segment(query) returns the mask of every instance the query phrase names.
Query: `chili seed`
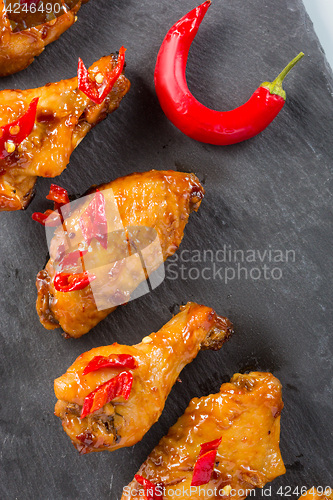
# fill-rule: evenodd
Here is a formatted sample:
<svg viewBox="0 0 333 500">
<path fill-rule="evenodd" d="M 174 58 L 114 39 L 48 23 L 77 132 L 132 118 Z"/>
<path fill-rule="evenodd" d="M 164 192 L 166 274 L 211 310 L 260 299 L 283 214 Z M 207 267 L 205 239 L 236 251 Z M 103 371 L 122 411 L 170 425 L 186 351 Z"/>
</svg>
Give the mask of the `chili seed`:
<svg viewBox="0 0 333 500">
<path fill-rule="evenodd" d="M 20 132 L 20 128 L 19 125 L 14 125 L 16 126 L 12 126 L 9 131 L 11 135 L 16 135 Z"/>
<path fill-rule="evenodd" d="M 6 142 L 5 145 L 6 150 L 8 153 L 12 153 L 14 152 L 16 148 L 14 143 L 12 142 Z"/>
<path fill-rule="evenodd" d="M 95 78 L 95 81 L 100 84 L 103 82 L 104 78 L 103 74 L 99 73 L 98 73 Z"/>
<path fill-rule="evenodd" d="M 223 494 L 223 496 L 226 495 L 226 496 L 229 495 L 232 489 L 230 485 L 226 485 L 222 490 Z"/>
<path fill-rule="evenodd" d="M 143 343 L 147 344 L 152 342 L 152 340 L 148 335 L 146 338 L 145 336 L 142 340 L 142 344 Z"/>
</svg>

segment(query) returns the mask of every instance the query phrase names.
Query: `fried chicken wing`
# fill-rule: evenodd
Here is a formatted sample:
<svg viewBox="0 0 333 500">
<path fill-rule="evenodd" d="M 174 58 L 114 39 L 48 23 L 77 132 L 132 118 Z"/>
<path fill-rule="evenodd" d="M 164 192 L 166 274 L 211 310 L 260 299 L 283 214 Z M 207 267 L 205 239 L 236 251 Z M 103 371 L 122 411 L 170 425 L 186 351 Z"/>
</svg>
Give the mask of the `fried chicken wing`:
<svg viewBox="0 0 333 500">
<path fill-rule="evenodd" d="M 218 316 L 212 308 L 189 302 L 180 312 L 157 332 L 145 337 L 141 343 L 130 347 L 118 344 L 92 349 L 79 357 L 63 376 L 55 380 L 55 393 L 58 400 L 55 407 L 55 415 L 61 417 L 63 427 L 77 449 L 82 453 L 106 450 L 112 451 L 122 447 L 131 446 L 140 441 L 153 424 L 158 420 L 164 407 L 165 401 L 181 370 L 196 357 L 200 349 L 219 349 L 232 333 L 232 326 L 229 320 Z M 117 375 L 122 368 L 107 368 L 106 360 L 121 355 L 133 356 L 136 368 L 129 370 L 133 377 L 133 385 L 127 401 L 120 397 L 108 402 L 95 411 L 82 418 L 82 412 L 91 393 Z M 91 372 L 91 364 L 103 367 Z"/>
<path fill-rule="evenodd" d="M 60 175 L 67 165 L 72 152 L 90 130 L 110 113 L 119 107 L 121 100 L 130 88 L 130 83 L 122 73 L 102 104 L 96 104 L 78 89 L 78 82 L 77 77 L 55 83 L 51 83 L 39 88 L 27 90 L 6 90 L 0 91 L 0 127 L 11 123 L 23 115 L 34 98 L 39 98 L 36 115 L 36 120 L 31 133 L 10 153 L 0 160 L 0 210 L 17 210 L 25 208 L 28 204 L 32 196 L 37 176 L 48 177 L 54 177 Z M 117 55 L 111 55 L 102 58 L 93 64 L 89 70 L 91 77 L 95 77 L 100 74 L 105 75 L 117 66 Z"/>
<path fill-rule="evenodd" d="M 89 0 L 81 0 L 77 2 L 70 0 L 66 3 L 74 4 L 72 8 L 68 10 L 65 5 L 64 13 L 58 17 L 50 16 L 49 8 L 32 14 L 29 10 L 30 5 L 27 1 L 28 7 L 28 12 L 22 12 L 18 14 L 12 14 L 8 17 L 5 6 L 4 0 L 0 0 L 0 29 L 1 33 L 0 38 L 0 76 L 6 76 L 15 73 L 24 69 L 32 63 L 35 57 L 43 51 L 45 46 L 59 38 L 61 34 L 67 30 L 76 20 L 76 15 L 82 4 L 86 3 Z M 17 10 L 13 4 L 21 3 L 18 1 L 7 0 L 7 5 L 12 5 L 12 11 Z"/>
<path fill-rule="evenodd" d="M 165 490 L 163 500 L 175 500 L 174 490 L 178 489 L 181 493 L 177 494 L 177 498 L 233 499 L 240 500 L 249 495 L 251 490 L 257 487 L 261 488 L 268 482 L 285 473 L 285 469 L 279 449 L 280 415 L 283 406 L 280 382 L 270 373 L 253 372 L 247 375 L 235 374 L 230 382 L 222 385 L 219 393 L 205 397 L 193 399 L 184 413 L 151 453 L 139 470 L 138 475 Z M 217 450 L 211 473 L 209 482 L 200 486 L 202 494 L 198 495 L 198 486 L 190 486 L 193 480 L 195 465 L 203 451 L 202 444 L 211 445 L 215 443 Z M 144 488 L 134 479 L 124 490 L 122 500 L 132 500 L 142 498 Z"/>
<path fill-rule="evenodd" d="M 320 494 L 318 490 L 313 487 L 304 495 L 301 496 L 299 500 L 333 500 L 333 489 L 328 487 L 326 489 L 322 487 L 322 491 Z"/>
<path fill-rule="evenodd" d="M 99 187 L 99 192 L 103 194 L 106 201 L 110 201 L 110 197 L 114 197 L 121 224 L 125 229 L 124 246 L 119 240 L 112 237 L 113 233 L 109 234 L 106 248 L 96 239 L 84 247 L 93 249 L 84 258 L 91 256 L 94 262 L 95 272 L 102 284 L 100 288 L 104 291 L 108 289 L 102 309 L 96 305 L 97 294 L 93 288 L 94 282 L 80 291 L 62 292 L 55 288 L 54 281 L 60 253 L 65 244 L 67 233 L 72 235 L 71 243 L 75 244 L 75 238 L 80 236 L 78 229 L 82 220 L 82 214 L 86 212 L 88 202 L 84 202 L 65 220 L 66 232 L 59 227 L 55 232 L 50 248 L 50 259 L 45 268 L 37 277 L 38 296 L 37 301 L 37 311 L 43 325 L 49 330 L 60 326 L 68 336 L 79 337 L 87 332 L 114 310 L 116 306 L 129 301 L 133 293 L 164 260 L 175 252 L 180 244 L 190 212 L 198 209 L 205 193 L 196 175 L 172 171 L 152 171 L 129 175 Z M 160 253 L 154 244 L 148 246 L 145 260 L 146 268 L 142 271 L 142 260 L 138 254 L 132 255 L 130 259 L 123 258 L 127 243 L 131 242 L 135 245 L 140 230 L 149 232 L 149 228 L 153 229 L 160 247 Z M 130 228 L 135 228 L 134 234 L 129 235 Z M 106 264 L 97 268 L 102 262 Z"/>
</svg>

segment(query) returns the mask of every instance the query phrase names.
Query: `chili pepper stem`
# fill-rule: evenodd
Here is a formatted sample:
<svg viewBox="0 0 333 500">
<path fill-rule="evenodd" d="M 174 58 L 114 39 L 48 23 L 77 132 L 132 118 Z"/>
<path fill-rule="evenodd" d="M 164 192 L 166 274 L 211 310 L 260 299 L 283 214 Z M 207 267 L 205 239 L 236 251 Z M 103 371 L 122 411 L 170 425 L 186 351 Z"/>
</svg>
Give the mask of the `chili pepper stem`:
<svg viewBox="0 0 333 500">
<path fill-rule="evenodd" d="M 271 94 L 279 95 L 280 96 L 285 100 L 286 100 L 286 93 L 283 88 L 282 85 L 283 85 L 283 81 L 286 76 L 290 71 L 304 55 L 304 53 L 300 52 L 283 70 L 277 77 L 273 82 L 265 82 L 261 84 L 261 87 L 265 87 L 269 90 Z"/>
</svg>

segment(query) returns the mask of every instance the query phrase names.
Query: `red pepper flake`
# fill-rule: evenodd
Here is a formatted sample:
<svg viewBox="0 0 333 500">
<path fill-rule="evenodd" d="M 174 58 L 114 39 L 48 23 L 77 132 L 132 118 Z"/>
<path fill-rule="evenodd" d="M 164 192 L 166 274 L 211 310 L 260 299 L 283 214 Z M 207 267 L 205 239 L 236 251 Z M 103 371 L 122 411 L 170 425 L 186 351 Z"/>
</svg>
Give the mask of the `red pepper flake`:
<svg viewBox="0 0 333 500">
<path fill-rule="evenodd" d="M 82 251 L 80 250 L 76 250 L 64 256 L 59 265 L 61 269 L 63 269 L 67 267 L 74 266 L 78 261 L 78 259 L 83 257 L 89 251 L 87 250 Z"/>
<path fill-rule="evenodd" d="M 122 46 L 119 51 L 118 61 L 116 67 L 111 71 L 107 71 L 101 83 L 92 79 L 81 58 L 79 58 L 78 69 L 78 88 L 88 97 L 97 104 L 101 104 L 105 99 L 112 89 L 115 83 L 121 74 L 122 73 L 125 61 L 125 53 L 126 49 Z"/>
<path fill-rule="evenodd" d="M 60 225 L 62 221 L 60 216 L 58 212 L 56 211 L 51 210 L 47 210 L 43 213 L 39 212 L 32 213 L 32 219 L 37 222 L 38 222 L 44 226 L 46 225 L 49 227 L 55 227 Z M 50 218 L 51 214 L 55 214 L 52 217 L 51 216 Z"/>
<path fill-rule="evenodd" d="M 105 368 L 117 368 L 119 367 L 131 369 L 135 369 L 137 366 L 135 359 L 133 356 L 125 354 L 113 354 L 107 357 L 103 356 L 96 356 L 91 360 L 83 371 L 83 375 L 87 375 L 89 373 Z"/>
<path fill-rule="evenodd" d="M 54 210 L 46 210 L 44 214 L 39 212 L 32 213 L 32 219 L 40 223 L 45 226 L 46 219 L 54 212 L 54 216 L 47 223 L 47 227 L 55 227 L 59 225 L 63 222 L 63 217 L 59 210 L 63 205 L 67 205 L 70 202 L 67 190 L 55 184 L 51 184 L 49 194 L 45 197 L 49 200 L 54 201 Z M 68 213 L 66 216 L 70 214 Z"/>
<path fill-rule="evenodd" d="M 65 246 L 63 243 L 58 246 L 54 260 L 55 263 L 57 263 L 61 262 L 66 254 Z"/>
<path fill-rule="evenodd" d="M 15 151 L 16 147 L 26 139 L 30 134 L 34 126 L 36 117 L 37 106 L 39 98 L 34 98 L 31 102 L 26 112 L 18 119 L 11 123 L 1 127 L 0 138 L 0 159 L 4 158 Z"/>
<path fill-rule="evenodd" d="M 92 239 L 96 238 L 105 249 L 107 248 L 107 222 L 105 210 L 105 199 L 102 193 L 97 189 L 94 197 L 83 214 L 81 216 L 79 220 L 80 227 L 84 238 L 88 245 L 89 245 Z"/>
<path fill-rule="evenodd" d="M 213 472 L 218 448 L 222 441 L 222 437 L 213 441 L 202 444 L 200 452 L 194 468 L 191 486 L 200 486 L 206 484 L 210 481 Z"/>
<path fill-rule="evenodd" d="M 67 190 L 55 184 L 51 184 L 49 193 L 46 197 L 46 199 L 53 201 L 59 205 L 64 205 L 69 203 L 70 202 Z"/>
<path fill-rule="evenodd" d="M 98 387 L 85 398 L 80 418 L 82 419 L 98 410 L 117 397 L 121 396 L 127 401 L 129 398 L 133 382 L 133 376 L 130 372 L 124 371 Z"/>
<path fill-rule="evenodd" d="M 56 274 L 54 281 L 54 286 L 57 291 L 64 292 L 69 292 L 74 291 L 81 290 L 87 287 L 91 281 L 92 281 L 97 277 L 93 274 L 88 272 L 79 273 L 75 274 L 63 272 Z"/>
<path fill-rule="evenodd" d="M 162 484 L 155 484 L 148 480 L 143 477 L 143 476 L 136 474 L 135 479 L 140 485 L 144 486 L 145 492 L 145 496 L 146 500 L 163 500 L 163 491 Z"/>
<path fill-rule="evenodd" d="M 219 438 L 213 441 L 205 443 L 201 445 L 201 449 L 199 454 L 199 458 L 200 457 L 209 451 L 216 450 L 217 450 L 220 445 L 222 441 L 222 437 Z"/>
<path fill-rule="evenodd" d="M 70 202 L 67 190 L 55 184 L 51 184 L 49 193 L 46 198 L 54 202 L 54 210 L 58 210 L 62 220 L 62 223 L 64 218 L 69 216 L 70 212 Z M 60 213 L 60 208 L 62 209 Z"/>
</svg>

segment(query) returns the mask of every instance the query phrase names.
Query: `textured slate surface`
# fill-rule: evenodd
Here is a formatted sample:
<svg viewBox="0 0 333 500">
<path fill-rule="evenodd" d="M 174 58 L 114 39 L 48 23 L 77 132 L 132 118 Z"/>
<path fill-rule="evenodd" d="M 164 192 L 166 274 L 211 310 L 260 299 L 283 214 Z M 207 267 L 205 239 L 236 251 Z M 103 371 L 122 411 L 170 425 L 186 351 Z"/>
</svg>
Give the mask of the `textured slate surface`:
<svg viewBox="0 0 333 500">
<path fill-rule="evenodd" d="M 233 147 L 219 148 L 195 143 L 179 132 L 165 119 L 154 94 L 153 71 L 157 51 L 168 28 L 183 14 L 197 4 L 193 1 L 93 0 L 79 12 L 79 21 L 26 70 L 0 82 L 1 88 L 27 88 L 75 75 L 78 56 L 88 63 L 124 44 L 127 48 L 127 73 L 132 83 L 132 89 L 117 112 L 93 131 L 73 154 L 69 167 L 57 181 L 73 193 L 82 193 L 93 183 L 100 183 L 134 171 L 169 168 L 195 172 L 205 183 L 207 194 L 198 214 L 192 216 L 181 249 L 218 250 L 229 244 L 231 249 L 293 249 L 296 261 L 279 265 L 284 275 L 280 280 L 235 279 L 226 285 L 222 279 L 172 280 L 172 272 L 167 268 L 168 279 L 152 293 L 118 310 L 82 339 L 70 341 L 63 339 L 58 331 L 49 333 L 40 325 L 35 310 L 35 276 L 45 263 L 47 251 L 43 229 L 31 220 L 31 213 L 47 208 L 45 197 L 51 180 L 39 179 L 36 197 L 26 212 L 1 214 L 1 382 L 1 444 L 0 495 L 2 499 L 119 499 L 122 487 L 129 482 L 146 456 L 181 414 L 192 397 L 215 392 L 234 372 L 249 369 L 271 370 L 283 382 L 285 407 L 282 419 L 281 447 L 288 474 L 272 483 L 273 498 L 278 498 L 278 486 L 326 485 L 332 481 L 332 345 L 330 307 L 331 281 L 329 259 L 331 249 L 329 180 L 333 153 L 333 79 L 309 19 L 300 0 L 215 1 L 202 25 L 190 55 L 188 73 L 190 87 L 203 102 L 218 109 L 230 109 L 246 100 L 262 81 L 273 78 L 302 49 L 307 55 L 289 77 L 285 86 L 289 100 L 280 116 L 260 137 Z M 54 403 L 53 380 L 65 371 L 78 355 L 93 347 L 114 342 L 135 343 L 168 320 L 178 304 L 192 299 L 212 306 L 233 320 L 237 334 L 219 353 L 203 352 L 181 375 L 182 382 L 174 387 L 159 421 L 139 444 L 130 449 L 79 456 L 62 430 L 60 422 L 53 414 Z M 192 266 L 203 268 L 206 264 L 183 263 L 187 269 Z"/>
</svg>

